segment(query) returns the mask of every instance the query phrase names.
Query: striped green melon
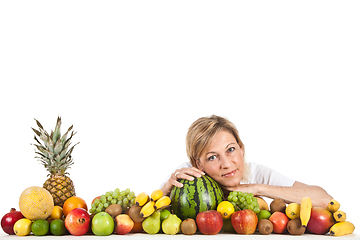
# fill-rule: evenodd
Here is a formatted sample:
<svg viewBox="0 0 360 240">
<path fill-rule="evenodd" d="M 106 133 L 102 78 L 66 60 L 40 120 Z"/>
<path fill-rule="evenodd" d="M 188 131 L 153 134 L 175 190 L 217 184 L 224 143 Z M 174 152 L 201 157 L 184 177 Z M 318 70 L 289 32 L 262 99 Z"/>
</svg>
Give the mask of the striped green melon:
<svg viewBox="0 0 360 240">
<path fill-rule="evenodd" d="M 188 218 L 195 219 L 197 214 L 200 212 L 210 210 L 216 210 L 218 204 L 222 201 L 224 197 L 223 192 L 221 188 L 218 183 L 209 176 L 205 175 L 200 178 L 195 177 L 194 181 L 191 181 L 183 179 L 178 180 L 183 184 L 183 188 L 179 188 L 174 186 L 170 194 L 171 202 L 171 209 L 180 219 L 184 220 Z"/>
</svg>

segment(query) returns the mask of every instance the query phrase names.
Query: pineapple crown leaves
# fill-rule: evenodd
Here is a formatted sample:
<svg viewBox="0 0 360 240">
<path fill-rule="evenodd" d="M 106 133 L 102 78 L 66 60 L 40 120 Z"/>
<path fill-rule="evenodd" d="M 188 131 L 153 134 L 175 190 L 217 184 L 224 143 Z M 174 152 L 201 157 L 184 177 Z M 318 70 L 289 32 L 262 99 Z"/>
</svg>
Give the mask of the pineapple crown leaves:
<svg viewBox="0 0 360 240">
<path fill-rule="evenodd" d="M 77 132 L 72 131 L 69 138 L 67 138 L 68 134 L 72 130 L 73 126 L 70 127 L 62 137 L 60 132 L 61 124 L 61 118 L 58 116 L 54 132 L 52 130 L 50 135 L 46 132 L 40 122 L 35 119 L 39 130 L 32 128 L 36 135 L 35 134 L 34 138 L 37 144 L 32 144 L 39 150 L 34 152 L 38 155 L 34 158 L 38 158 L 39 160 L 50 173 L 51 174 L 67 174 L 65 171 L 70 168 L 73 163 L 72 159 L 71 154 L 74 148 L 79 142 L 74 145 L 68 149 L 71 144 L 70 140 Z M 36 136 L 38 136 L 43 143 L 40 142 Z"/>
</svg>

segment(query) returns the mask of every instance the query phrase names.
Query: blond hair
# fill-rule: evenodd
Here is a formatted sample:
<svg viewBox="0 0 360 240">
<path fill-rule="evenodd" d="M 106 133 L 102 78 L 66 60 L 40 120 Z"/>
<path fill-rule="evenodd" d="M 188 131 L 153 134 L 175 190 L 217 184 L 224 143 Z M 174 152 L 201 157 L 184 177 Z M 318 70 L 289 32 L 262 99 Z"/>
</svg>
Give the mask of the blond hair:
<svg viewBox="0 0 360 240">
<path fill-rule="evenodd" d="M 248 166 L 245 160 L 245 149 L 244 145 L 239 136 L 238 131 L 233 123 L 225 118 L 213 115 L 209 117 L 202 117 L 197 120 L 189 127 L 188 132 L 186 138 L 186 147 L 187 155 L 189 159 L 192 166 L 197 167 L 197 162 L 204 151 L 208 149 L 213 138 L 219 131 L 225 130 L 232 134 L 235 138 L 240 147 L 243 149 L 244 153 L 243 160 L 244 158 L 244 169 L 242 181 L 248 182 L 250 171 Z"/>
</svg>

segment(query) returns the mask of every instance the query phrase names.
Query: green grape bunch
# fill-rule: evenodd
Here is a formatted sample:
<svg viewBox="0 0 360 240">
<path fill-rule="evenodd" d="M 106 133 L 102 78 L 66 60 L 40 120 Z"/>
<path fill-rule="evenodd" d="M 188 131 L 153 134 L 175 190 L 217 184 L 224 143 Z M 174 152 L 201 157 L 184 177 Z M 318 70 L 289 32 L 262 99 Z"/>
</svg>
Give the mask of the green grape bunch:
<svg viewBox="0 0 360 240">
<path fill-rule="evenodd" d="M 91 207 L 89 211 L 91 214 L 95 214 L 100 212 L 104 212 L 106 208 L 112 204 L 117 204 L 121 206 L 123 210 L 124 210 L 131 207 L 131 206 L 135 204 L 135 197 L 136 199 L 135 193 L 128 188 L 127 189 L 122 191 L 118 188 L 117 187 L 114 191 L 110 191 L 105 193 L 106 194 L 101 195 L 99 199 L 95 199 L 93 203 L 92 202 Z"/>
<path fill-rule="evenodd" d="M 234 191 L 229 193 L 227 200 L 232 203 L 235 209 L 240 210 L 249 209 L 255 212 L 255 213 L 259 213 L 260 212 L 260 208 L 256 196 L 255 198 L 253 193 L 243 193 L 239 191 Z"/>
</svg>

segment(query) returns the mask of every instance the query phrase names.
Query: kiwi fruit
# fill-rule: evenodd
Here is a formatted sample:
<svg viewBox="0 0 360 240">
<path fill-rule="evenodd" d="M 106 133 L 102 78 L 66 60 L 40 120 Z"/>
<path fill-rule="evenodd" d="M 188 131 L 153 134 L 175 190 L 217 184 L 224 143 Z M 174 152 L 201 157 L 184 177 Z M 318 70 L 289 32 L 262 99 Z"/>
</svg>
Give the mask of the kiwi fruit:
<svg viewBox="0 0 360 240">
<path fill-rule="evenodd" d="M 133 221 L 136 222 L 142 222 L 145 218 L 140 215 L 141 208 L 142 209 L 143 208 L 137 205 L 133 205 L 129 210 L 128 214 Z"/>
<path fill-rule="evenodd" d="M 259 221 L 258 226 L 258 231 L 263 235 L 268 235 L 272 233 L 273 231 L 273 225 L 271 221 L 267 219 L 263 219 Z"/>
<path fill-rule="evenodd" d="M 105 212 L 109 214 L 114 218 L 118 215 L 122 213 L 122 207 L 120 205 L 116 204 L 112 204 L 106 208 L 105 211 Z"/>
<path fill-rule="evenodd" d="M 277 212 L 281 212 L 285 213 L 286 205 L 286 203 L 281 199 L 279 198 L 277 198 L 273 200 L 270 205 L 270 212 L 272 213 Z"/>
<path fill-rule="evenodd" d="M 300 219 L 293 219 L 288 222 L 287 227 L 288 232 L 292 235 L 301 235 L 305 233 L 306 228 L 302 226 L 301 221 Z"/>
<path fill-rule="evenodd" d="M 195 220 L 190 218 L 189 218 L 185 220 L 181 223 L 181 230 L 183 234 L 187 235 L 191 235 L 195 234 L 197 230 L 197 226 Z"/>
</svg>

